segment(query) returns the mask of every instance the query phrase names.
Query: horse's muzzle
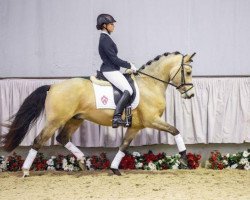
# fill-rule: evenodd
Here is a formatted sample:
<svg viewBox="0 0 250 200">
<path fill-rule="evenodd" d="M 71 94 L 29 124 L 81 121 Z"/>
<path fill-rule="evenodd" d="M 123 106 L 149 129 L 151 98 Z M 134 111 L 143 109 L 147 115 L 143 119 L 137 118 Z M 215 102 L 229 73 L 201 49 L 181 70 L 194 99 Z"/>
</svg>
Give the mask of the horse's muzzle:
<svg viewBox="0 0 250 200">
<path fill-rule="evenodd" d="M 192 94 L 189 96 L 187 96 L 187 99 L 190 99 L 196 95 Z"/>
<path fill-rule="evenodd" d="M 194 97 L 195 93 L 194 95 L 194 91 L 193 87 L 188 90 L 184 92 L 183 92 L 181 96 L 183 97 L 181 98 L 188 99 L 192 99 L 190 98 Z"/>
</svg>

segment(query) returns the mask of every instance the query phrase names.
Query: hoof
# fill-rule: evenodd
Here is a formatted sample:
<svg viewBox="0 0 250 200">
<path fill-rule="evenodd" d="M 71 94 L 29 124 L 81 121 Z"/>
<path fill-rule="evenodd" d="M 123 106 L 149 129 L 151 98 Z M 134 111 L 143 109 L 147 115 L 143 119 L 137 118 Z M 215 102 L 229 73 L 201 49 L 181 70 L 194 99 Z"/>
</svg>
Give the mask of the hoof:
<svg viewBox="0 0 250 200">
<path fill-rule="evenodd" d="M 180 160 L 180 169 L 188 169 L 188 163 L 187 159 L 181 158 L 180 158 L 179 162 Z"/>
<path fill-rule="evenodd" d="M 86 171 L 87 169 L 86 164 L 86 160 L 84 159 L 78 161 L 79 166 L 82 171 Z"/>
<path fill-rule="evenodd" d="M 119 170 L 117 169 L 110 168 L 111 170 L 114 174 L 114 175 L 121 176 L 121 174 Z"/>
<path fill-rule="evenodd" d="M 23 174 L 22 178 L 30 177 L 29 176 L 29 170 L 23 169 Z"/>
</svg>

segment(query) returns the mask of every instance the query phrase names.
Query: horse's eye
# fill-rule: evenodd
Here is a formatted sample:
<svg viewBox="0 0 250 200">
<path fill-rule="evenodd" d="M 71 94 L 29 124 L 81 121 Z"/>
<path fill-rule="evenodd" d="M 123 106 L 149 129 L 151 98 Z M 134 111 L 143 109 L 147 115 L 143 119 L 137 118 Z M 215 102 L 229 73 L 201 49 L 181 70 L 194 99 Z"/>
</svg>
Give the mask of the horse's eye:
<svg viewBox="0 0 250 200">
<path fill-rule="evenodd" d="M 191 75 L 191 73 L 193 72 L 189 71 L 188 70 L 187 75 Z"/>
</svg>

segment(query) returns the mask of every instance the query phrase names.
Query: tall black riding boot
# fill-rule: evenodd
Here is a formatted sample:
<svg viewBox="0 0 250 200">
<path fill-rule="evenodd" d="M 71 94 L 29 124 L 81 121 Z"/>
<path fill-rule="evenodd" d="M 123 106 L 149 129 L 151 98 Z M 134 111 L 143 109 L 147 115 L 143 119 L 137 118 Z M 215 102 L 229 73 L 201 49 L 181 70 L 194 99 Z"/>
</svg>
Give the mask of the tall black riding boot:
<svg viewBox="0 0 250 200">
<path fill-rule="evenodd" d="M 129 102 L 131 96 L 129 92 L 126 90 L 125 90 L 121 98 L 118 103 L 115 111 L 114 114 L 112 125 L 113 128 L 116 128 L 121 125 L 124 125 L 125 123 L 122 119 L 121 117 L 124 109 L 127 105 Z"/>
</svg>

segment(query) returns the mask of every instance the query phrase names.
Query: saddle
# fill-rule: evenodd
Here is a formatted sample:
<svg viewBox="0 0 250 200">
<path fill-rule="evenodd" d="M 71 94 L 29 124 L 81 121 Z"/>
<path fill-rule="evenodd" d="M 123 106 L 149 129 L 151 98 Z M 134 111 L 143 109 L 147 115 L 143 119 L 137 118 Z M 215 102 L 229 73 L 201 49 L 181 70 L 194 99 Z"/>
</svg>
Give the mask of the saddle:
<svg viewBox="0 0 250 200">
<path fill-rule="evenodd" d="M 107 80 L 102 73 L 103 72 L 97 71 L 96 79 L 101 80 L 107 82 L 113 87 L 114 99 L 116 106 L 117 104 L 120 99 L 122 95 L 122 91 L 121 91 Z M 131 74 L 126 74 L 128 73 L 124 74 L 123 74 L 125 78 L 126 78 L 131 87 L 132 87 L 133 93 L 131 97 L 130 102 L 127 104 L 131 105 L 131 104 L 134 100 L 136 95 L 136 91 L 134 83 L 134 81 L 131 76 Z"/>
<path fill-rule="evenodd" d="M 125 73 L 124 76 L 127 80 L 131 87 L 133 91 L 133 95 L 131 96 L 130 101 L 126 106 L 125 111 L 125 120 L 124 127 L 130 127 L 132 123 L 132 116 L 131 105 L 134 100 L 136 96 L 136 89 L 134 84 L 134 80 L 131 76 L 131 74 Z M 100 71 L 97 71 L 97 73 L 96 77 L 93 77 L 93 76 L 90 78 L 92 82 L 96 83 L 96 84 L 108 86 L 108 85 L 112 86 L 113 90 L 114 100 L 115 104 L 117 105 L 123 93 L 115 86 L 108 81 Z"/>
</svg>

